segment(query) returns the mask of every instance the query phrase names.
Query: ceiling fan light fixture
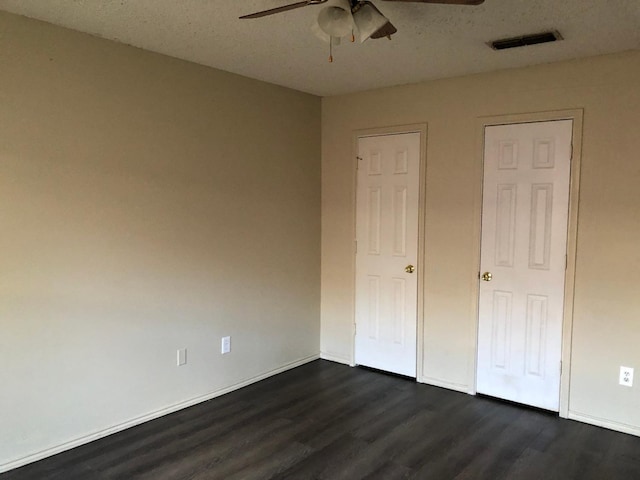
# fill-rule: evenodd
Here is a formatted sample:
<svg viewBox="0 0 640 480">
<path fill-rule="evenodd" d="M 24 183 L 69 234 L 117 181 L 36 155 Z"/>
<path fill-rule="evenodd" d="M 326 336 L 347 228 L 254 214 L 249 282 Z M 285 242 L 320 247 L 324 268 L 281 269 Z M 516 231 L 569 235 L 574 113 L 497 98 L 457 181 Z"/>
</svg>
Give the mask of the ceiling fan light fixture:
<svg viewBox="0 0 640 480">
<path fill-rule="evenodd" d="M 302 0 L 290 4 L 241 16 L 240 19 L 248 19 L 268 16 L 304 7 L 328 3 L 328 6 L 322 9 L 311 29 L 316 36 L 329 44 L 330 53 L 329 60 L 333 61 L 331 50 L 334 44 L 338 44 L 341 38 L 350 36 L 351 42 L 355 42 L 355 33 L 357 29 L 361 44 L 370 38 L 375 39 L 386 37 L 391 41 L 391 36 L 397 32 L 396 28 L 375 6 L 370 0 Z M 430 3 L 456 5 L 481 5 L 485 0 L 386 0 L 400 2 Z M 541 43 L 541 39 L 534 43 Z M 493 47 L 497 48 L 494 43 Z"/>
<path fill-rule="evenodd" d="M 364 1 L 359 4 L 353 14 L 353 20 L 358 31 L 361 44 L 373 36 L 390 22 L 370 1 Z"/>
<path fill-rule="evenodd" d="M 351 6 L 349 0 L 333 0 L 330 5 L 322 9 L 318 15 L 317 24 L 320 30 L 329 37 L 344 37 L 351 34 L 354 28 L 354 22 L 351 10 Z"/>
</svg>

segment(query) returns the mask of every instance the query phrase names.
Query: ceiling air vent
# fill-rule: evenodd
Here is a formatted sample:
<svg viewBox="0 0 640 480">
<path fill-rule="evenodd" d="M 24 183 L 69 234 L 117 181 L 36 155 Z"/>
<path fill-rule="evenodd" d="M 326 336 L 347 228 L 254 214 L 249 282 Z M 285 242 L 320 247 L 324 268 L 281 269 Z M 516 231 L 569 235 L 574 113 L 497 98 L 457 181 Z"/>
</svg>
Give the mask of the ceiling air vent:
<svg viewBox="0 0 640 480">
<path fill-rule="evenodd" d="M 538 44 L 558 41 L 563 39 L 559 32 L 555 31 L 548 32 L 498 40 L 488 43 L 495 50 L 500 50 L 521 47 Z"/>
</svg>

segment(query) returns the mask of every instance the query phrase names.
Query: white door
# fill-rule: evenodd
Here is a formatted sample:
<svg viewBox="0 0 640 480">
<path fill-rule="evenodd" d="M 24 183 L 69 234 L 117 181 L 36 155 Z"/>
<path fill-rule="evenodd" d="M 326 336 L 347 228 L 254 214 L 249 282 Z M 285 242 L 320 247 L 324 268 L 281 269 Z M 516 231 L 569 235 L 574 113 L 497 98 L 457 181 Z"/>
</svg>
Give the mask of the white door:
<svg viewBox="0 0 640 480">
<path fill-rule="evenodd" d="M 400 134 L 358 138 L 358 152 L 356 242 L 356 325 L 355 356 L 356 364 L 367 366 L 412 377 L 416 377 L 417 301 L 417 273 L 418 211 L 420 154 L 420 133 Z"/>
<path fill-rule="evenodd" d="M 486 127 L 485 131 L 484 174 L 479 312 L 477 392 L 554 411 L 559 411 L 562 329 L 564 301 L 572 129 L 572 120 L 562 120 Z"/>
</svg>

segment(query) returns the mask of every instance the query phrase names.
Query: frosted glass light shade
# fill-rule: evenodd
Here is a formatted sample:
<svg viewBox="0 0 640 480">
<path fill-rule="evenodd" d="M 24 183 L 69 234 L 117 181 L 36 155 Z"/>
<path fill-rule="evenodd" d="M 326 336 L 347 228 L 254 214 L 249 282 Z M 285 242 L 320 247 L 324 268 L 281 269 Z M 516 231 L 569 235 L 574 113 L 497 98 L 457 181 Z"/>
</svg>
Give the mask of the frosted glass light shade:
<svg viewBox="0 0 640 480">
<path fill-rule="evenodd" d="M 317 24 L 321 31 L 330 37 L 343 37 L 351 34 L 354 28 L 354 21 L 351 12 L 351 7 L 348 0 L 334 0 L 330 5 L 322 9 L 318 15 Z"/>
<path fill-rule="evenodd" d="M 359 34 L 359 39 L 361 43 L 367 40 L 376 32 L 388 23 L 388 19 L 372 4 L 369 2 L 365 2 L 353 15 L 354 22 Z"/>
</svg>

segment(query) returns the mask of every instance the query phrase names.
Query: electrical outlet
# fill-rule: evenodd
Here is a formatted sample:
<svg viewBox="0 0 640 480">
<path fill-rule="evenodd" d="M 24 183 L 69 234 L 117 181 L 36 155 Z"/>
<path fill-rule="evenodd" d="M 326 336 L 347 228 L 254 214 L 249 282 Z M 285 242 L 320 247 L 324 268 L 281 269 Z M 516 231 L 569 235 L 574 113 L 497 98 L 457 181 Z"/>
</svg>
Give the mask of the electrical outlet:
<svg viewBox="0 0 640 480">
<path fill-rule="evenodd" d="M 186 348 L 182 348 L 177 350 L 177 366 L 181 366 L 186 364 L 187 362 L 187 352 Z"/>
<path fill-rule="evenodd" d="M 227 337 L 222 337 L 221 342 L 221 352 L 222 354 L 226 354 L 230 352 L 231 350 L 231 337 L 229 336 L 225 336 Z"/>
<path fill-rule="evenodd" d="M 619 381 L 620 385 L 623 385 L 628 387 L 632 387 L 633 381 L 634 369 L 630 367 L 620 366 L 620 374 Z"/>
</svg>

